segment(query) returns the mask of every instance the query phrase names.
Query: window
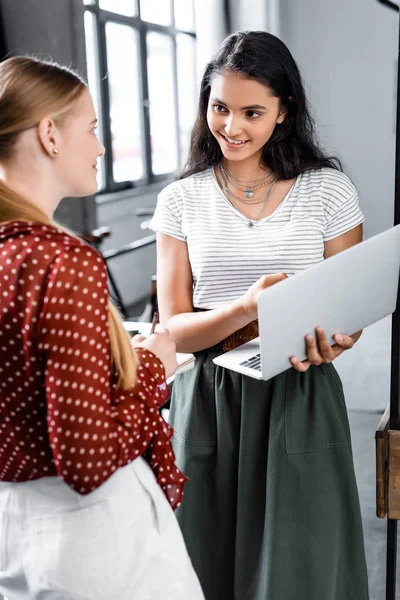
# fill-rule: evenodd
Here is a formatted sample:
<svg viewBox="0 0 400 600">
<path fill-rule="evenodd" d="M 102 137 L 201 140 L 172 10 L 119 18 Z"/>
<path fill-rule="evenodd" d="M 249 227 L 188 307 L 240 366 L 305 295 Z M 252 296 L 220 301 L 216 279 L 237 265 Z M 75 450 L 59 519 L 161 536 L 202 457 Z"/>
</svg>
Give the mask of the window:
<svg viewBox="0 0 400 600">
<path fill-rule="evenodd" d="M 85 7 L 85 29 L 88 81 L 99 119 L 99 135 L 106 149 L 106 154 L 100 162 L 99 177 L 99 192 L 112 192 L 136 186 L 147 185 L 167 177 L 183 165 L 187 156 L 190 131 L 194 123 L 196 104 L 196 82 L 194 0 L 83 0 Z"/>
</svg>

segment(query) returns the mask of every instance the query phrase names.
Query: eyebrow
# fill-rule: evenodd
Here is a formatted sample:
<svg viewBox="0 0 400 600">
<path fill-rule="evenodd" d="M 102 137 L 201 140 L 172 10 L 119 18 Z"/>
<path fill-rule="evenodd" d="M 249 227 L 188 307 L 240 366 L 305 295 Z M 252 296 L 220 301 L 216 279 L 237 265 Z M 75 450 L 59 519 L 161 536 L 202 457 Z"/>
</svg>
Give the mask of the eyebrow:
<svg viewBox="0 0 400 600">
<path fill-rule="evenodd" d="M 241 110 L 253 110 L 257 109 L 266 110 L 266 107 L 258 104 L 256 104 L 247 106 L 241 108 Z M 213 101 L 226 107 L 228 106 L 218 98 L 213 98 L 212 101 Z"/>
</svg>

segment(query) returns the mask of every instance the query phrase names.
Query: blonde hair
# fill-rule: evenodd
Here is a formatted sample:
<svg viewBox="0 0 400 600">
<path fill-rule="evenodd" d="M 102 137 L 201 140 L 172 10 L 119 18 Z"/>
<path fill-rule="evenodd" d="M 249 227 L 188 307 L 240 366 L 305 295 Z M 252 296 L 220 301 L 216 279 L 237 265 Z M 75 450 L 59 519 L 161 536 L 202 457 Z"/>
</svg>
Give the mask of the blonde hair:
<svg viewBox="0 0 400 600">
<path fill-rule="evenodd" d="M 10 158 L 19 134 L 23 131 L 37 125 L 44 117 L 49 116 L 56 122 L 61 123 L 73 112 L 75 102 L 87 88 L 85 82 L 75 73 L 69 69 L 55 63 L 42 61 L 29 57 L 24 56 L 9 58 L 0 64 L 0 162 Z M 109 319 L 109 329 L 112 369 L 117 378 L 117 388 L 124 390 L 133 386 L 136 380 L 137 358 L 129 337 L 125 330 L 118 310 L 109 299 L 108 309 Z M 73 233 L 60 226 L 37 207 L 21 196 L 0 180 L 0 223 L 18 220 L 52 225 L 75 237 Z"/>
</svg>

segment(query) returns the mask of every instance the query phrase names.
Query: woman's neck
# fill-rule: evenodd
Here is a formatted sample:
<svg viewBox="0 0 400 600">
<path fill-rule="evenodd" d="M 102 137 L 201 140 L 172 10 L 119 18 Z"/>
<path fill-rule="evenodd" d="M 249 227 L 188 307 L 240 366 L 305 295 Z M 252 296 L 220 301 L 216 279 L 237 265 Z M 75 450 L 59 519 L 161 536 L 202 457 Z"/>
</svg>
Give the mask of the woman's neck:
<svg viewBox="0 0 400 600">
<path fill-rule="evenodd" d="M 62 198 L 56 196 L 54 186 L 48 178 L 44 177 L 40 177 L 31 172 L 25 172 L 18 166 L 15 167 L 10 165 L 0 167 L 0 179 L 13 190 L 27 201 L 34 205 L 51 218 Z"/>
<path fill-rule="evenodd" d="M 272 171 L 271 169 L 260 165 L 258 157 L 255 161 L 253 157 L 242 161 L 230 161 L 224 158 L 222 162 L 227 171 L 235 178 L 241 181 L 254 181 L 263 177 Z"/>
</svg>

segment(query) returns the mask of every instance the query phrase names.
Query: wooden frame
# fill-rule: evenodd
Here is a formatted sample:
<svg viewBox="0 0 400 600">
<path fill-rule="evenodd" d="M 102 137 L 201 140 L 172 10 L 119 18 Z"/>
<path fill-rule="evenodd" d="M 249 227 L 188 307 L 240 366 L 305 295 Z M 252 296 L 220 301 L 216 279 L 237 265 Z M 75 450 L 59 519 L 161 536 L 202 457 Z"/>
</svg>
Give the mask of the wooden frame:
<svg viewBox="0 0 400 600">
<path fill-rule="evenodd" d="M 400 430 L 393 430 L 389 428 L 390 406 L 389 404 L 379 423 L 375 433 L 376 447 L 376 513 L 378 518 L 387 518 L 393 520 L 400 520 Z"/>
</svg>

